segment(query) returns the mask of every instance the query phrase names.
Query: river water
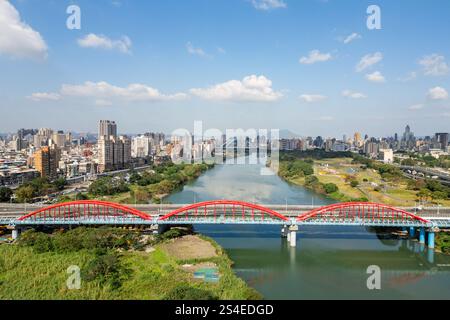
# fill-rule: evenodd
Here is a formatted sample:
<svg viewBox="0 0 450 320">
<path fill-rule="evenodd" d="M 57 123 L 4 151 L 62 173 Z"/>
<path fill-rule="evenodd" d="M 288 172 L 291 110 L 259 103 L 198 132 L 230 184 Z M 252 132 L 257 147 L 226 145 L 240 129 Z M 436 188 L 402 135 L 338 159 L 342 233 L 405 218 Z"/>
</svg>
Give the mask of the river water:
<svg viewBox="0 0 450 320">
<path fill-rule="evenodd" d="M 296 248 L 290 248 L 285 239 L 280 238 L 280 227 L 268 226 L 195 226 L 196 231 L 211 237 L 221 245 L 235 263 L 234 268 L 236 274 L 257 290 L 267 299 L 450 299 L 450 257 L 436 253 L 420 245 L 414 240 L 406 240 L 386 239 L 372 231 L 357 227 L 311 227 L 299 229 Z M 220 199 L 239 200 L 264 204 L 329 204 L 331 201 L 304 188 L 287 183 L 276 175 L 264 176 L 260 174 L 262 166 L 256 165 L 233 165 L 229 164 L 216 166 L 179 192 L 171 195 L 165 200 L 174 203 L 181 204 Z M 381 290 L 369 290 L 367 284 L 369 276 L 368 266 L 378 266 L 381 271 Z"/>
</svg>

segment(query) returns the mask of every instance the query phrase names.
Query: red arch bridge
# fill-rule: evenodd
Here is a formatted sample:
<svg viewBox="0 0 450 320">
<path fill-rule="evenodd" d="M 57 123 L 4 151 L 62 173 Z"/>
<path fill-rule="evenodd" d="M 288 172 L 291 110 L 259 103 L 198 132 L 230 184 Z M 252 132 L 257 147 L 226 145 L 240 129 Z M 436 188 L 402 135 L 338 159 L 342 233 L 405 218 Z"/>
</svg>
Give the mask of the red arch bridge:
<svg viewBox="0 0 450 320">
<path fill-rule="evenodd" d="M 450 227 L 450 218 L 432 219 L 417 215 L 406 210 L 381 204 L 357 202 L 334 204 L 313 209 L 306 212 L 299 213 L 294 210 L 281 213 L 267 207 L 240 201 L 219 200 L 198 203 L 178 208 L 163 214 L 158 211 L 151 213 L 141 211 L 133 207 L 104 201 L 80 201 L 63 203 L 41 208 L 35 211 L 17 218 L 0 218 L 0 224 L 7 225 L 16 230 L 27 227 L 42 226 L 69 226 L 84 225 L 88 226 L 103 225 L 143 225 L 153 226 L 209 224 L 214 225 L 220 224 L 251 225 L 282 225 L 282 234 L 286 236 L 295 242 L 295 233 L 299 227 L 310 225 L 387 227 L 409 227 L 411 232 L 419 227 L 421 238 L 425 236 L 425 228 L 432 233 L 438 228 Z"/>
<path fill-rule="evenodd" d="M 150 225 L 154 224 L 163 225 L 210 224 L 251 224 L 294 225 L 376 226 L 389 227 L 450 227 L 450 217 L 441 217 L 441 219 L 433 219 L 412 213 L 402 209 L 381 204 L 360 202 L 338 203 L 313 209 L 307 212 L 297 213 L 294 208 L 288 212 L 281 213 L 264 206 L 240 201 L 219 200 L 197 203 L 175 209 L 167 213 L 160 214 L 158 209 L 150 213 L 141 211 L 131 206 L 102 201 L 79 201 L 62 203 L 40 208 L 28 214 L 14 218 L 0 218 L 0 224 L 16 226 L 51 225 Z"/>
<path fill-rule="evenodd" d="M 221 224 L 250 225 L 282 225 L 282 235 L 288 238 L 293 247 L 296 242 L 296 232 L 300 227 L 309 225 L 386 227 L 409 227 L 411 233 L 415 233 L 416 228 L 420 229 L 420 241 L 425 243 L 426 229 L 429 235 L 429 245 L 434 247 L 434 233 L 440 228 L 450 227 L 450 216 L 436 218 L 417 215 L 406 210 L 376 203 L 355 202 L 334 204 L 299 213 L 294 210 L 287 211 L 283 214 L 267 207 L 241 201 L 219 200 L 197 203 L 174 209 L 163 214 L 158 210 L 152 213 L 144 212 L 133 207 L 104 201 L 80 201 L 63 203 L 41 208 L 28 214 L 17 217 L 10 217 L 0 216 L 0 225 L 7 225 L 13 229 L 13 238 L 17 237 L 19 230 L 27 227 L 46 226 L 72 226 L 83 225 L 87 226 L 104 225 L 122 226 L 127 225 L 160 227 L 158 226 L 207 224 L 216 225 Z"/>
</svg>

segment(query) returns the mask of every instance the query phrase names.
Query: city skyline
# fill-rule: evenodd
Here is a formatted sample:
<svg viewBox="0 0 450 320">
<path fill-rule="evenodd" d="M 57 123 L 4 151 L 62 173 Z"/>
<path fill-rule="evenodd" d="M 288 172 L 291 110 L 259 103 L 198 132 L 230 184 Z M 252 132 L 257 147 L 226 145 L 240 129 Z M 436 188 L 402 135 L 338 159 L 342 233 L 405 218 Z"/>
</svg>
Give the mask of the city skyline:
<svg viewBox="0 0 450 320">
<path fill-rule="evenodd" d="M 450 88 L 450 70 L 447 59 L 450 55 L 450 45 L 444 40 L 450 24 L 444 13 L 450 4 L 444 1 L 435 1 L 436 5 L 423 1 L 393 5 L 387 1 L 378 1 L 382 14 L 382 30 L 369 30 L 366 25 L 368 1 L 351 1 L 345 2 L 312 0 L 306 1 L 258 1 L 235 0 L 228 1 L 177 3 L 164 2 L 140 3 L 125 1 L 76 2 L 82 11 L 81 30 L 68 30 L 66 24 L 68 3 L 47 1 L 5 1 L 0 4 L 0 15 L 6 23 L 0 29 L 17 26 L 0 44 L 0 86 L 1 132 L 14 132 L 19 128 L 48 127 L 80 132 L 95 132 L 98 119 L 120 119 L 123 133 L 154 131 L 169 133 L 178 128 L 192 129 L 194 121 L 203 120 L 205 128 L 277 128 L 291 131 L 301 136 L 339 136 L 359 132 L 374 136 L 391 136 L 409 123 L 419 137 L 449 131 L 450 107 L 448 92 Z M 17 40 L 14 45 L 9 36 Z"/>
<path fill-rule="evenodd" d="M 303 135 L 288 129 L 273 129 L 275 130 L 279 130 L 279 139 L 303 138 L 312 137 L 333 138 L 340 139 L 346 136 L 350 138 L 357 133 L 363 137 L 366 136 L 370 138 L 394 138 L 398 135 L 399 141 L 407 127 L 412 128 L 408 123 L 406 125 L 385 135 L 372 135 L 366 132 L 361 132 L 349 129 L 349 132 L 345 132 L 337 135 L 329 135 L 317 134 L 319 135 L 303 134 Z M 70 130 L 62 128 L 51 128 L 47 127 L 35 128 L 27 128 L 19 127 L 15 130 L 11 132 L 0 132 L 0 135 L 12 137 L 18 135 L 18 132 L 23 130 L 27 131 L 50 130 L 56 133 L 68 133 L 83 136 L 92 136 L 98 138 L 100 137 L 99 132 L 99 122 L 105 121 L 109 122 L 110 121 L 115 124 L 118 122 L 114 120 L 105 120 L 97 120 L 97 128 L 87 131 Z M 123 130 L 116 130 L 116 135 L 138 136 L 150 133 L 159 132 L 156 130 L 152 130 L 149 128 L 140 132 L 127 132 Z M 431 130 L 429 133 L 421 134 L 413 133 L 415 137 L 420 138 L 433 137 L 438 131 Z M 170 137 L 174 132 L 168 132 L 160 131 L 160 133 Z M 252 128 L 232 128 L 231 130 L 237 130 L 242 129 L 244 134 L 247 129 L 254 129 Z M 194 132 L 193 128 L 182 128 L 186 129 L 192 133 Z M 258 131 L 267 129 L 260 128 L 254 130 Z M 207 135 L 205 138 L 209 138 Z M 212 128 L 207 128 L 208 130 Z"/>
</svg>

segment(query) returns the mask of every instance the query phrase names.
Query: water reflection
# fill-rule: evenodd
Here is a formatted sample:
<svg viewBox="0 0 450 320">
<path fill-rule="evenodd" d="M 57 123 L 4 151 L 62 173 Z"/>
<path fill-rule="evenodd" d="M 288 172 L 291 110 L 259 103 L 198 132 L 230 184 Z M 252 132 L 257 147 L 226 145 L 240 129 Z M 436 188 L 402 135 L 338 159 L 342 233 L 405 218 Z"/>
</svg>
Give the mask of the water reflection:
<svg viewBox="0 0 450 320">
<path fill-rule="evenodd" d="M 269 299 L 435 299 L 450 298 L 450 257 L 435 253 L 416 241 L 407 239 L 394 239 L 381 230 L 358 227 L 311 227 L 299 229 L 297 247 L 292 249 L 281 235 L 281 226 L 238 226 L 221 225 L 217 226 L 196 226 L 196 230 L 213 238 L 226 250 L 231 259 L 235 262 L 234 269 L 236 273 Z M 265 204 L 312 204 L 328 204 L 332 202 L 303 188 L 288 184 L 276 176 L 260 176 L 260 166 L 231 165 L 229 166 L 218 166 L 178 193 L 170 196 L 167 200 L 173 203 L 185 203 L 227 198 Z M 379 265 L 382 273 L 382 290 L 368 290 L 366 284 L 368 276 L 367 268 L 372 265 Z"/>
</svg>

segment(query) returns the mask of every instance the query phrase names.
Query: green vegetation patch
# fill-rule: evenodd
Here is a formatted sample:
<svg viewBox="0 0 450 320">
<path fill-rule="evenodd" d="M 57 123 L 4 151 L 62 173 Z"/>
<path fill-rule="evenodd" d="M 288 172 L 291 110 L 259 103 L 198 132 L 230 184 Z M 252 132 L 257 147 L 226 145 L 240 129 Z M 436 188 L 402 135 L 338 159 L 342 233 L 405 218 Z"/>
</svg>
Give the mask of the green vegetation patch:
<svg viewBox="0 0 450 320">
<path fill-rule="evenodd" d="M 111 228 L 80 228 L 50 233 L 30 231 L 24 232 L 17 244 L 0 244 L 0 299 L 31 299 L 36 300 L 65 299 L 126 299 L 140 300 L 153 299 L 256 299 L 262 298 L 257 292 L 247 286 L 244 281 L 235 276 L 231 268 L 232 263 L 220 247 L 212 240 L 201 237 L 204 241 L 209 241 L 217 250 L 219 256 L 204 260 L 216 265 L 221 276 L 217 284 L 194 280 L 192 273 L 183 270 L 182 265 L 187 262 L 180 261 L 169 255 L 162 247 L 164 243 L 184 235 L 184 231 L 175 231 L 159 237 L 142 237 L 136 231 Z M 72 265 L 80 269 L 81 285 L 80 289 L 68 290 L 67 281 L 72 274 L 67 270 Z"/>
</svg>

